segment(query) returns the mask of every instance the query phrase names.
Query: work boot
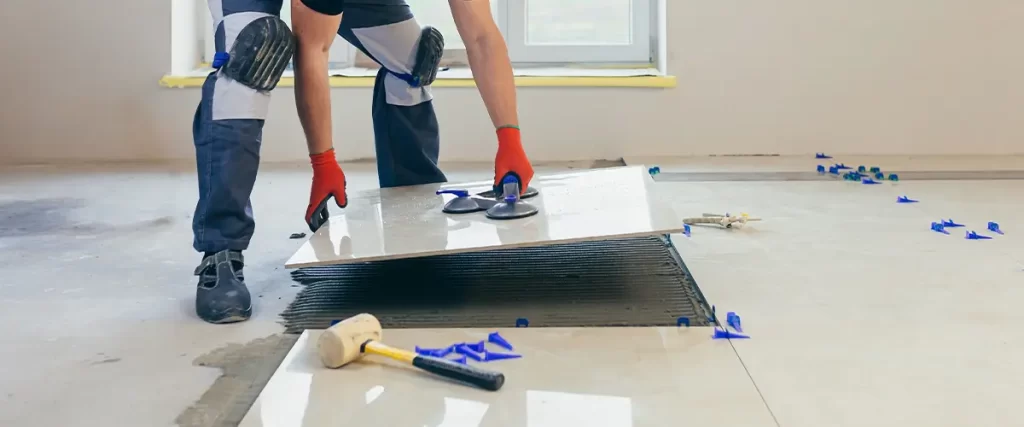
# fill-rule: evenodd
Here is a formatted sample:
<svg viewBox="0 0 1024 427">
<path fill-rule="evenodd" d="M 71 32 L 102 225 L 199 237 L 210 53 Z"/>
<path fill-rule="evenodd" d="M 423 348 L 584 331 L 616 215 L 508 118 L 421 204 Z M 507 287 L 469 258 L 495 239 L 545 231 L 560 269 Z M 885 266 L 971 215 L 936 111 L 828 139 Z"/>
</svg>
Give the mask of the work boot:
<svg viewBox="0 0 1024 427">
<path fill-rule="evenodd" d="M 210 323 L 219 324 L 240 322 L 248 319 L 252 314 L 251 296 L 244 283 L 244 278 L 242 273 L 243 259 L 241 252 L 225 250 L 205 257 L 194 273 L 199 277 L 196 299 L 196 312 L 199 317 Z"/>
</svg>

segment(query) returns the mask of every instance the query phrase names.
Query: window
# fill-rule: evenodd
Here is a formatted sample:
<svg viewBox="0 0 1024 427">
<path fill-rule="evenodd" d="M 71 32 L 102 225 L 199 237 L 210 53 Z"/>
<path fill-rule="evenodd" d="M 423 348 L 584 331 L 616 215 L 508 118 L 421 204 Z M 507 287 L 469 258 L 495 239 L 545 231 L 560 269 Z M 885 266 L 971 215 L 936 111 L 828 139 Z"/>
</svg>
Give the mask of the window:
<svg viewBox="0 0 1024 427">
<path fill-rule="evenodd" d="M 511 59 L 517 67 L 550 66 L 561 64 L 626 64 L 649 68 L 652 63 L 654 43 L 657 34 L 654 16 L 658 0 L 490 0 L 494 17 L 508 44 Z M 458 34 L 447 0 L 406 0 L 420 24 L 434 26 L 445 36 L 446 50 L 442 66 L 466 66 L 465 46 Z M 338 36 L 333 45 L 330 58 L 332 70 L 350 67 L 377 68 L 375 63 Z M 214 53 L 213 24 L 205 0 L 193 0 L 197 2 L 196 11 L 202 16 L 201 37 L 205 46 L 202 57 L 205 63 L 211 63 Z M 290 8 L 286 0 L 281 18 L 290 24 Z"/>
<path fill-rule="evenodd" d="M 491 0 L 492 12 L 507 41 L 511 59 L 518 65 L 538 64 L 621 63 L 648 65 L 652 63 L 653 17 L 656 0 Z M 421 25 L 430 25 L 439 29 L 446 38 L 446 50 L 464 51 L 464 45 L 459 37 L 446 0 L 407 0 Z M 458 55 L 445 55 L 451 57 L 458 63 Z"/>
<path fill-rule="evenodd" d="M 652 56 L 650 45 L 652 13 L 651 0 L 507 0 L 508 24 L 506 35 L 511 56 L 521 63 L 614 63 L 627 62 L 650 64 Z"/>
</svg>

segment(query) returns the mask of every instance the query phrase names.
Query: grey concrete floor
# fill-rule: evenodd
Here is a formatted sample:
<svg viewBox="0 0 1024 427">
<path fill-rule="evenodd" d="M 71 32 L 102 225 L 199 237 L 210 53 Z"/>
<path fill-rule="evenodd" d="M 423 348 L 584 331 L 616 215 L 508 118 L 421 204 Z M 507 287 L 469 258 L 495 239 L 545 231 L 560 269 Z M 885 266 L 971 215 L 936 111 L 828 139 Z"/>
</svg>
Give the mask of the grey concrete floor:
<svg viewBox="0 0 1024 427">
<path fill-rule="evenodd" d="M 283 332 L 278 316 L 298 291 L 283 264 L 303 240 L 289 240 L 291 233 L 308 231 L 302 219 L 308 200 L 310 173 L 308 165 L 267 165 L 262 168 L 252 199 L 258 227 L 246 256 L 246 278 L 255 302 L 254 317 L 246 323 L 214 326 L 204 323 L 194 315 L 194 268 L 201 257 L 191 249 L 191 215 L 198 194 L 194 166 L 117 165 L 78 167 L 17 167 L 0 170 L 0 309 L 0 400 L 0 426 L 173 426 L 177 416 L 199 399 L 221 373 L 218 369 L 194 366 L 195 359 L 229 345 L 238 345 Z M 345 165 L 350 190 L 377 187 L 375 167 L 371 164 Z M 446 165 L 450 182 L 488 179 L 494 173 L 489 165 Z M 574 165 L 537 167 L 539 173 L 568 169 Z"/>
</svg>

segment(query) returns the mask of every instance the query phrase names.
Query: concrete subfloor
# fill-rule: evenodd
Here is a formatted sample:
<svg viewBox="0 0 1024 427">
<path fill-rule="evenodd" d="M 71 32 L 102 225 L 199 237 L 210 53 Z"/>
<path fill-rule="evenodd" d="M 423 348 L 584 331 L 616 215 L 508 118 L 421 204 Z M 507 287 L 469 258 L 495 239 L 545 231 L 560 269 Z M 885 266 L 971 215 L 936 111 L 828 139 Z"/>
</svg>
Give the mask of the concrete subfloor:
<svg viewBox="0 0 1024 427">
<path fill-rule="evenodd" d="M 215 326 L 204 323 L 194 315 L 194 269 L 201 257 L 191 249 L 191 218 L 198 192 L 193 165 L 120 165 L 14 167 L 0 170 L 0 322 L 6 326 L 0 337 L 0 426 L 66 426 L 121 425 L 148 426 L 174 425 L 176 418 L 199 398 L 221 374 L 218 369 L 193 366 L 196 359 L 230 344 L 242 344 L 283 332 L 278 316 L 298 291 L 283 264 L 305 240 L 289 240 L 291 233 L 309 232 L 303 220 L 311 174 L 308 165 L 271 165 L 262 168 L 252 197 L 257 228 L 246 256 L 246 281 L 254 299 L 254 317 L 246 323 Z M 374 164 L 349 164 L 345 166 L 350 192 L 378 186 Z M 450 182 L 482 180 L 494 174 L 489 164 L 446 166 Z M 577 165 L 537 166 L 538 173 L 555 173 L 581 167 Z"/>
<path fill-rule="evenodd" d="M 732 342 L 735 353 L 780 426 L 931 425 L 1013 425 L 1024 376 L 1019 360 L 1024 356 L 1024 318 L 1018 308 L 1024 294 L 1024 246 L 1015 233 L 1024 228 L 1018 214 L 1024 181 L 974 182 L 908 182 L 871 186 L 840 182 L 704 183 L 660 183 L 656 186 L 681 218 L 715 211 L 748 212 L 766 219 L 743 230 L 695 229 L 692 237 L 673 239 L 708 299 L 722 311 L 739 311 L 753 340 Z M 194 268 L 200 257 L 191 250 L 190 217 L 197 193 L 193 170 L 124 165 L 86 168 L 23 167 L 0 171 L 0 320 L 7 326 L 0 335 L 0 426 L 171 425 L 209 389 L 221 371 L 195 364 L 226 346 L 244 344 L 282 332 L 277 317 L 297 291 L 282 264 L 303 241 L 287 239 L 291 233 L 307 231 L 302 221 L 310 174 L 306 165 L 269 165 L 262 170 L 253 199 L 258 225 L 247 259 L 246 279 L 257 303 L 253 320 L 237 325 L 207 326 L 193 313 Z M 966 241 L 960 228 L 947 237 L 927 230 L 929 221 L 953 217 L 982 233 L 988 220 L 999 221 L 1008 234 L 989 241 Z M 373 165 L 348 165 L 346 169 L 352 190 L 376 186 Z M 450 172 L 450 181 L 485 180 L 491 172 L 486 164 Z M 922 200 L 912 205 L 895 204 L 897 194 Z M 565 168 L 539 168 L 540 174 Z"/>
</svg>

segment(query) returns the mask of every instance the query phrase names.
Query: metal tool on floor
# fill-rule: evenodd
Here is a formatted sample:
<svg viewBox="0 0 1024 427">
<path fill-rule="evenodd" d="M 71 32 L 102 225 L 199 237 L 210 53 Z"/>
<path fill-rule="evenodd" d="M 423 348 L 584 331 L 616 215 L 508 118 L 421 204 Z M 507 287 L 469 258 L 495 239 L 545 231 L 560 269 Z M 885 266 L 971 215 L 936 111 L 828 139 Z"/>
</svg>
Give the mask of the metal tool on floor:
<svg viewBox="0 0 1024 427">
<path fill-rule="evenodd" d="M 388 346 L 382 343 L 382 328 L 378 319 L 372 315 L 363 313 L 341 321 L 325 330 L 321 335 L 317 344 L 319 356 L 324 366 L 332 369 L 341 367 L 360 358 L 365 354 L 373 354 L 387 357 L 444 377 L 464 382 L 492 391 L 497 391 L 503 386 L 505 377 L 502 373 L 482 369 L 472 366 L 461 364 L 455 361 L 428 356 L 419 355 L 413 352 Z"/>
<path fill-rule="evenodd" d="M 749 222 L 761 221 L 761 218 L 751 217 L 746 213 L 742 213 L 738 216 L 734 216 L 727 214 L 709 214 L 705 213 L 701 217 L 684 219 L 683 223 L 687 225 L 708 224 L 712 224 L 719 225 L 726 228 L 739 228 Z"/>
</svg>

